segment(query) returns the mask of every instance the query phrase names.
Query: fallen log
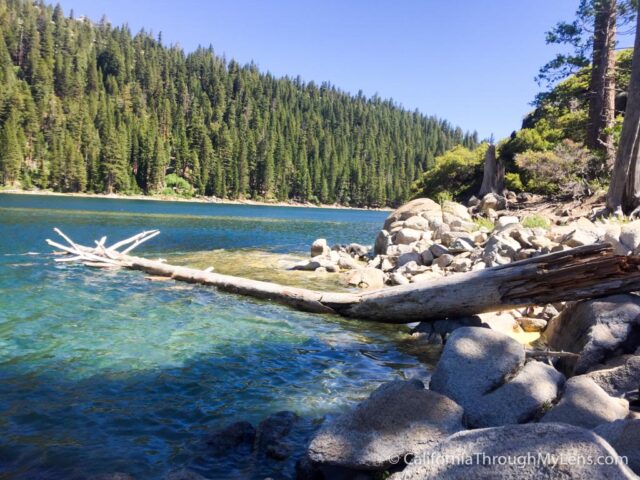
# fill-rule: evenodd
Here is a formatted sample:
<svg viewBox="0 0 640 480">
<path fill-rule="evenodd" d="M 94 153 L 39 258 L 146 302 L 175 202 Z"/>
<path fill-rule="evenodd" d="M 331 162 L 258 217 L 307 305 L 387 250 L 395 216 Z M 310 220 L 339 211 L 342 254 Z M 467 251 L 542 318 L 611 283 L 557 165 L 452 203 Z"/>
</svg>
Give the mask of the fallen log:
<svg viewBox="0 0 640 480">
<path fill-rule="evenodd" d="M 604 244 L 585 246 L 528 259 L 475 272 L 461 273 L 429 281 L 359 293 L 323 292 L 220 274 L 210 271 L 166 264 L 163 260 L 154 260 L 128 255 L 131 250 L 160 232 L 156 230 L 142 233 L 106 248 L 102 239 L 95 248 L 78 245 L 56 229 L 70 246 L 65 246 L 47 239 L 47 243 L 72 255 L 72 259 L 90 266 L 126 268 L 143 271 L 154 276 L 169 277 L 178 281 L 214 286 L 224 291 L 280 303 L 304 311 L 333 314 L 365 320 L 399 324 L 462 316 L 534 305 L 599 297 L 640 290 L 640 256 L 614 256 L 611 246 Z M 122 252 L 117 249 L 132 244 Z"/>
</svg>

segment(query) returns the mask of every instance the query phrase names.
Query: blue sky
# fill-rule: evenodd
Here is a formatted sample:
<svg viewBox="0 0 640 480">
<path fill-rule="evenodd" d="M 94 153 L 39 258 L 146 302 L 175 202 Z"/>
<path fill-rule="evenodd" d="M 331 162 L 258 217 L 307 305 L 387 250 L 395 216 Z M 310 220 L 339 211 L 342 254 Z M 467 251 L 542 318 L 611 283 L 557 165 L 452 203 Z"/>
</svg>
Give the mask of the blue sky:
<svg viewBox="0 0 640 480">
<path fill-rule="evenodd" d="M 482 138 L 493 134 L 500 139 L 519 127 L 522 118 L 531 108 L 529 104 L 539 89 L 534 79 L 539 67 L 552 58 L 558 47 L 544 45 L 544 33 L 558 21 L 572 19 L 579 0 L 330 0 L 314 1 L 292 0 L 59 0 L 67 14 L 72 7 L 76 16 L 85 15 L 97 21 L 104 13 L 114 26 L 127 23 L 134 32 L 144 28 L 155 33 L 162 32 L 164 43 L 177 43 L 187 51 L 211 44 L 217 52 L 245 64 L 252 60 L 262 69 L 277 75 L 301 76 L 306 81 L 327 81 L 348 92 L 390 97 L 405 107 L 444 118 L 466 130 L 477 130 Z"/>
</svg>

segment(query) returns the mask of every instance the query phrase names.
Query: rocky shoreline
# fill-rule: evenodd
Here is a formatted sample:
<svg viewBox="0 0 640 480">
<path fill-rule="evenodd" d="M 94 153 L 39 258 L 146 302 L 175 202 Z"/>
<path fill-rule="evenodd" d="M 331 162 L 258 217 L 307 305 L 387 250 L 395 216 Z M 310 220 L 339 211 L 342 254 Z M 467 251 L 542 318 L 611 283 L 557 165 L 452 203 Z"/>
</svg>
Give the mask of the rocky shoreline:
<svg viewBox="0 0 640 480">
<path fill-rule="evenodd" d="M 430 377 L 386 382 L 350 411 L 323 421 L 306 441 L 306 453 L 296 460 L 296 476 L 299 480 L 480 478 L 493 479 L 589 479 L 594 478 L 631 479 L 640 474 L 640 294 L 622 294 L 588 300 L 536 306 L 463 318 L 446 318 L 414 325 L 411 341 L 442 348 L 442 353 Z M 342 275 L 346 283 L 355 288 L 380 288 L 386 285 L 403 285 L 504 264 L 570 248 L 602 242 L 610 243 L 618 255 L 640 254 L 640 222 L 617 218 L 594 219 L 559 208 L 559 215 L 535 216 L 526 206 L 531 198 L 490 194 L 481 199 L 472 199 L 468 207 L 455 202 L 436 203 L 428 199 L 416 199 L 390 214 L 371 248 L 357 244 L 329 246 L 325 239 L 317 239 L 310 248 L 310 258 L 292 267 L 296 269 Z M 208 453 L 221 457 L 242 453 L 277 462 L 291 459 L 296 445 L 291 433 L 300 419 L 295 412 L 279 411 L 256 425 L 236 421 L 207 436 Z M 204 478 L 192 471 L 181 471 L 169 476 L 172 480 Z"/>
</svg>

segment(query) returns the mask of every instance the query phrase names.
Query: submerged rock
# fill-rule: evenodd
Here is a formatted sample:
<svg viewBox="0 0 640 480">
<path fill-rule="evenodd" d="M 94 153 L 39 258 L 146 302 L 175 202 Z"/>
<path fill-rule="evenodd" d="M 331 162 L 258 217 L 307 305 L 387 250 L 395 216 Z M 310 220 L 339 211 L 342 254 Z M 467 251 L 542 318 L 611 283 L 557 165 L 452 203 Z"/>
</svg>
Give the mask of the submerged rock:
<svg viewBox="0 0 640 480">
<path fill-rule="evenodd" d="M 379 269 L 368 267 L 358 269 L 349 271 L 346 278 L 348 284 L 359 287 L 359 288 L 368 289 L 382 288 L 384 286 L 385 278 L 384 272 Z"/>
<path fill-rule="evenodd" d="M 230 424 L 214 432 L 207 438 L 206 442 L 212 452 L 217 455 L 225 454 L 238 448 L 243 447 L 251 449 L 254 443 L 256 435 L 256 430 L 251 423 L 244 421 L 239 421 Z"/>
<path fill-rule="evenodd" d="M 418 454 L 404 470 L 391 476 L 388 480 L 420 480 L 433 479 L 456 480 L 510 480 L 514 479 L 531 480 L 552 480 L 631 479 L 636 478 L 630 469 L 624 465 L 613 448 L 599 436 L 588 430 L 564 424 L 539 424 L 533 423 L 467 431 L 456 433 L 435 446 Z M 613 460 L 612 464 L 592 464 L 595 458 L 609 458 Z"/>
<path fill-rule="evenodd" d="M 417 380 L 397 381 L 383 384 L 353 410 L 344 414 L 325 424 L 312 440 L 307 453 L 313 463 L 365 470 L 383 469 L 401 460 L 405 455 L 415 453 L 464 428 L 462 423 L 463 409 L 451 399 L 432 391 L 425 390 L 423 383 Z"/>
<path fill-rule="evenodd" d="M 256 442 L 257 448 L 268 456 L 277 460 L 282 460 L 289 456 L 293 447 L 286 439 L 295 424 L 299 419 L 298 415 L 291 411 L 280 411 L 269 416 L 258 425 L 256 436 Z"/>
<path fill-rule="evenodd" d="M 180 470 L 175 470 L 167 474 L 164 478 L 164 480 L 207 480 L 205 477 L 193 471 L 186 469 L 178 469 Z"/>
</svg>

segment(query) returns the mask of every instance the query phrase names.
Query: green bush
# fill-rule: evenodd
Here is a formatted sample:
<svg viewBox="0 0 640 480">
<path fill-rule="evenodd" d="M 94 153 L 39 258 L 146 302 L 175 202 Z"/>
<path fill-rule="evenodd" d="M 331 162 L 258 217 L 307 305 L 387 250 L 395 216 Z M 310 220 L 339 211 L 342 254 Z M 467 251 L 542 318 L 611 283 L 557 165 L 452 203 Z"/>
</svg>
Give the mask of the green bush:
<svg viewBox="0 0 640 480">
<path fill-rule="evenodd" d="M 552 150 L 544 151 L 528 151 L 516 155 L 515 162 L 520 171 L 521 177 L 528 191 L 549 195 L 578 195 L 588 186 L 587 180 L 592 177 L 590 173 L 598 161 L 597 157 L 587 149 L 569 139 L 565 139 Z"/>
<path fill-rule="evenodd" d="M 484 156 L 488 147 L 486 143 L 473 150 L 461 146 L 457 146 L 441 155 L 435 158 L 435 165 L 423 174 L 421 178 L 412 186 L 412 191 L 415 197 L 427 197 L 439 202 L 446 200 L 464 200 L 479 190 L 482 180 Z"/>
<path fill-rule="evenodd" d="M 187 180 L 173 173 L 166 175 L 165 179 L 165 183 L 166 187 L 163 191 L 163 194 L 168 195 L 176 195 L 187 198 L 191 197 L 195 194 L 194 189 Z"/>
<path fill-rule="evenodd" d="M 522 192 L 525 190 L 524 185 L 519 174 L 514 172 L 510 172 L 505 174 L 505 186 L 508 190 L 516 192 Z"/>
</svg>

